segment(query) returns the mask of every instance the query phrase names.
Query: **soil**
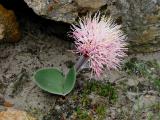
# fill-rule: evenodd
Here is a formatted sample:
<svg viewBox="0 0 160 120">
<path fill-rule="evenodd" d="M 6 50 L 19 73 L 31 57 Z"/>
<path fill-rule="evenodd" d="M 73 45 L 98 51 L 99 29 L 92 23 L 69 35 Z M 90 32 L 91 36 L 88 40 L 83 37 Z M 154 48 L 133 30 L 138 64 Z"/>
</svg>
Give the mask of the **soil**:
<svg viewBox="0 0 160 120">
<path fill-rule="evenodd" d="M 34 111 L 39 112 L 48 113 L 48 110 L 54 106 L 57 96 L 46 93 L 40 90 L 35 84 L 32 79 L 33 74 L 37 69 L 45 67 L 56 67 L 65 72 L 69 71 L 68 70 L 68 64 L 69 62 L 73 63 L 75 60 L 75 55 L 71 51 L 72 41 L 67 41 L 63 39 L 57 38 L 51 31 L 47 30 L 52 28 L 43 28 L 43 24 L 36 23 L 32 21 L 25 20 L 27 19 L 20 19 L 22 35 L 20 42 L 14 44 L 12 43 L 6 43 L 0 44 L 0 52 L 1 50 L 0 59 L 0 93 L 4 95 L 5 99 L 6 99 L 13 103 L 15 108 L 22 109 L 29 111 Z"/>
</svg>

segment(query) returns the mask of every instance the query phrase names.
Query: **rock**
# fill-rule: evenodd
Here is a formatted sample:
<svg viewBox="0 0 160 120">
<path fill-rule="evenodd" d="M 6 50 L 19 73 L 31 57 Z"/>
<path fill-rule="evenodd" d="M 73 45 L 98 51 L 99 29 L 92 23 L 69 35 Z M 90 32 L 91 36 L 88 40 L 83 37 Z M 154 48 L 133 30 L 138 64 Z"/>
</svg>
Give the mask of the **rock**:
<svg viewBox="0 0 160 120">
<path fill-rule="evenodd" d="M 6 107 L 2 106 L 0 106 L 0 112 L 3 111 L 7 110 L 6 109 Z"/>
<path fill-rule="evenodd" d="M 3 96 L 3 95 L 0 94 L 0 105 L 3 105 L 5 100 Z"/>
<path fill-rule="evenodd" d="M 34 12 L 43 17 L 57 21 L 61 21 L 69 23 L 71 23 L 75 22 L 76 18 L 77 18 L 79 13 L 86 13 L 88 11 L 94 11 L 98 9 L 107 3 L 107 1 L 105 0 L 24 0 L 28 5 L 30 7 L 34 10 Z"/>
<path fill-rule="evenodd" d="M 140 97 L 134 105 L 133 107 L 136 111 L 137 110 L 141 109 L 146 108 L 159 102 L 160 98 L 156 96 L 148 95 L 146 95 L 142 96 L 144 95 L 140 96 Z"/>
<path fill-rule="evenodd" d="M 133 79 L 128 79 L 127 84 L 129 86 L 137 86 L 139 82 L 137 80 Z"/>
<path fill-rule="evenodd" d="M 72 6 L 71 0 L 65 0 L 61 1 L 57 0 L 24 0 L 28 5 L 30 7 L 34 10 L 35 13 L 48 19 L 50 19 L 58 21 L 62 21 L 71 23 L 71 22 L 75 21 L 75 19 L 78 14 L 77 12 L 74 12 L 76 8 L 73 4 Z"/>
<path fill-rule="evenodd" d="M 146 80 L 143 78 L 138 77 L 136 76 L 132 76 L 134 77 L 128 76 L 131 78 L 128 78 L 126 84 L 131 87 L 132 86 L 136 86 L 140 83 L 146 84 L 145 83 Z"/>
<path fill-rule="evenodd" d="M 0 24 L 0 39 L 1 41 L 4 37 L 4 25 L 2 24 Z"/>
<path fill-rule="evenodd" d="M 0 7 L 0 42 L 18 42 L 16 41 L 20 40 L 21 33 L 20 32 L 19 26 L 16 20 L 16 17 L 13 11 L 5 9 L 1 4 Z"/>
<path fill-rule="evenodd" d="M 15 109 L 7 109 L 9 110 L 0 112 L 0 120 L 37 120 L 25 112 L 24 111 L 20 111 Z"/>
<path fill-rule="evenodd" d="M 140 95 L 138 93 L 132 92 L 127 92 L 126 96 L 129 97 L 127 98 L 133 102 L 137 101 L 136 100 L 136 96 L 137 97 Z"/>
<path fill-rule="evenodd" d="M 105 0 L 91 0 L 93 1 L 89 0 L 75 0 L 75 1 L 78 5 L 80 8 L 87 8 L 94 9 L 98 9 L 107 3 L 107 1 Z"/>
<path fill-rule="evenodd" d="M 80 16 L 84 15 L 88 12 L 94 12 L 98 10 L 102 11 L 103 14 L 110 15 L 115 19 L 118 24 L 122 24 L 123 28 L 125 32 L 128 36 L 129 46 L 129 53 L 142 53 L 159 51 L 160 49 L 160 26 L 159 28 L 160 22 L 160 0 L 139 0 L 141 1 L 133 0 L 24 0 L 28 5 L 30 7 L 34 10 L 35 13 L 48 19 L 51 19 L 57 21 L 61 21 L 69 23 L 72 23 L 76 21 L 78 16 Z"/>
<path fill-rule="evenodd" d="M 105 104 L 107 101 L 105 97 L 100 96 L 93 93 L 92 92 L 89 96 L 90 101 L 91 99 L 91 104 L 93 105 L 97 104 L 98 105 Z"/>
<path fill-rule="evenodd" d="M 113 2 L 108 2 L 107 4 L 108 6 L 106 10 L 104 10 L 108 13 L 109 13 L 117 19 L 118 20 L 116 20 L 118 24 L 122 24 L 123 28 L 125 32 L 128 36 L 128 40 L 130 44 L 129 47 L 130 48 L 129 51 L 131 53 L 144 53 L 148 52 L 159 51 L 160 49 L 160 26 L 159 28 L 160 22 L 160 0 L 139 0 L 141 1 L 133 0 L 110 0 Z"/>
<path fill-rule="evenodd" d="M 10 102 L 5 100 L 5 97 L 4 99 L 3 95 L 0 94 L 0 105 L 4 106 L 5 107 L 12 107 L 14 105 Z"/>
</svg>

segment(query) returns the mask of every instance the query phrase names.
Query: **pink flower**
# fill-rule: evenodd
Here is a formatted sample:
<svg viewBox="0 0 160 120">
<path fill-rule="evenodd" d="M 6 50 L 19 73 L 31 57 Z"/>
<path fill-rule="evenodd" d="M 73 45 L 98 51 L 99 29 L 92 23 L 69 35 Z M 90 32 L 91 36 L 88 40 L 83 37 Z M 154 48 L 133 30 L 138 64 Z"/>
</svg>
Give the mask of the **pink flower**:
<svg viewBox="0 0 160 120">
<path fill-rule="evenodd" d="M 124 56 L 126 56 L 125 52 L 128 48 L 125 48 L 127 44 L 126 41 L 126 37 L 121 30 L 121 26 L 114 23 L 114 22 L 111 18 L 107 19 L 103 16 L 101 17 L 99 12 L 92 17 L 89 15 L 83 19 L 79 20 L 79 25 L 72 25 L 72 32 L 71 36 L 75 39 L 76 51 L 76 53 L 79 53 L 85 57 L 89 61 L 89 65 L 92 70 L 96 75 L 98 78 L 103 72 L 105 67 L 106 67 L 110 70 L 111 69 L 116 69 L 120 67 L 120 64 Z"/>
</svg>

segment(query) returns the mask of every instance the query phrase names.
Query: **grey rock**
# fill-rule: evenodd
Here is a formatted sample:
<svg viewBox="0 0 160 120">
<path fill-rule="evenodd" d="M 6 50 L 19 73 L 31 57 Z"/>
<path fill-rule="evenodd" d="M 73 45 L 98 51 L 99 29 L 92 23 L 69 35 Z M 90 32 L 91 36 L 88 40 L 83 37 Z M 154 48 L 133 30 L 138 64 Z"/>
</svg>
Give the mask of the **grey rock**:
<svg viewBox="0 0 160 120">
<path fill-rule="evenodd" d="M 159 102 L 160 98 L 156 96 L 148 95 L 146 95 L 142 96 L 144 95 L 140 96 L 138 100 L 137 99 L 137 103 L 136 101 L 133 107 L 134 109 L 135 110 L 139 110 L 145 108 L 146 108 Z"/>
<path fill-rule="evenodd" d="M 75 1 L 78 5 L 79 7 L 83 8 L 87 8 L 98 9 L 107 3 L 107 0 L 75 0 Z"/>
<path fill-rule="evenodd" d="M 129 47 L 131 53 L 144 52 L 149 52 L 158 51 L 160 48 L 160 20 L 159 22 L 160 16 L 160 1 L 158 0 L 113 0 L 116 2 L 113 4 L 109 4 L 107 10 L 116 20 L 117 17 L 117 22 L 122 25 L 125 32 L 128 36 L 128 41 L 131 43 Z"/>
<path fill-rule="evenodd" d="M 159 51 L 160 49 L 160 0 L 24 0 L 28 5 L 28 6 L 32 8 L 34 12 L 41 16 L 45 17 L 45 18 L 57 21 L 62 21 L 68 23 L 74 23 L 77 19 L 79 15 L 80 17 L 84 15 L 88 12 L 94 12 L 100 10 L 104 14 L 108 16 L 110 16 L 110 15 L 115 19 L 118 24 L 122 24 L 123 28 L 125 32 L 128 36 L 129 46 L 129 52 L 132 53 L 137 53 L 152 52 Z"/>
<path fill-rule="evenodd" d="M 79 13 L 86 13 L 89 9 L 89 11 L 96 10 L 105 5 L 108 2 L 105 0 L 24 0 L 28 5 L 30 7 L 34 10 L 34 12 L 38 14 L 39 15 L 44 16 L 46 18 L 58 21 L 61 21 L 69 23 L 73 23 L 76 19 L 77 18 Z"/>
<path fill-rule="evenodd" d="M 105 98 L 105 97 L 100 96 L 93 93 L 92 92 L 89 96 L 89 100 L 90 98 L 92 102 L 91 103 L 92 105 L 99 104 L 103 104 L 101 103 L 105 104 L 107 101 Z"/>
</svg>

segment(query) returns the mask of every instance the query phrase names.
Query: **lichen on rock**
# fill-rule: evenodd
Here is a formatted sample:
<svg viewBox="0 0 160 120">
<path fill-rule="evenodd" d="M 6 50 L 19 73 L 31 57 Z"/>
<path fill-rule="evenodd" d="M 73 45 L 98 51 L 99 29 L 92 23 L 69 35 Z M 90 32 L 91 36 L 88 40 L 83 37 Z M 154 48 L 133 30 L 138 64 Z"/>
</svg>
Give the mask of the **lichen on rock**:
<svg viewBox="0 0 160 120">
<path fill-rule="evenodd" d="M 20 40 L 21 33 L 20 32 L 19 26 L 17 22 L 16 17 L 13 11 L 5 9 L 1 4 L 0 6 L 0 42 L 16 42 Z"/>
</svg>

